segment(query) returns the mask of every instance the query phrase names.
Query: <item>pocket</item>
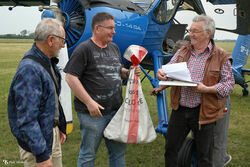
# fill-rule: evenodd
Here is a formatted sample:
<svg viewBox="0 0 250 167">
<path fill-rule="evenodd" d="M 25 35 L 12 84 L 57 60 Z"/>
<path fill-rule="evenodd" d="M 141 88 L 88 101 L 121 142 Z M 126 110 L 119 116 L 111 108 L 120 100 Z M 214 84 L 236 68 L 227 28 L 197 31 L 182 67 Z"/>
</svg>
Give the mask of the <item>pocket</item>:
<svg viewBox="0 0 250 167">
<path fill-rule="evenodd" d="M 220 71 L 218 70 L 210 70 L 208 75 L 209 81 L 210 84 L 207 86 L 213 85 L 219 82 Z"/>
<path fill-rule="evenodd" d="M 217 113 L 218 115 L 218 110 L 220 106 L 219 101 L 220 100 L 214 100 L 217 99 L 216 95 L 212 94 L 206 94 L 206 98 L 202 99 L 205 101 L 206 101 L 203 105 L 204 108 L 206 108 L 206 113 L 204 113 L 204 116 L 209 119 L 212 118 L 216 117 Z"/>
</svg>

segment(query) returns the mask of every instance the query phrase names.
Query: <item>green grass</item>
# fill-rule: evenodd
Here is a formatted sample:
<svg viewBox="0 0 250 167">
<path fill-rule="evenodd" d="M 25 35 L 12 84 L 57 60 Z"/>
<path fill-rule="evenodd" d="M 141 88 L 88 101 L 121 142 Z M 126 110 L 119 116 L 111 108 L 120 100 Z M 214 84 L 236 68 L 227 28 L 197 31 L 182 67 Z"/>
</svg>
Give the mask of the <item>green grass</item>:
<svg viewBox="0 0 250 167">
<path fill-rule="evenodd" d="M 0 167 L 5 166 L 2 160 L 7 160 L 13 163 L 8 165 L 18 167 L 23 165 L 17 162 L 20 161 L 19 157 L 18 146 L 16 140 L 11 134 L 8 122 L 7 111 L 7 100 L 9 87 L 17 66 L 23 55 L 32 45 L 32 40 L 4 40 L 0 39 L 0 57 L 1 55 L 0 64 L 0 130 L 1 134 L 0 139 Z M 231 96 L 232 105 L 228 141 L 228 151 L 232 156 L 233 158 L 231 162 L 228 166 L 235 167 L 246 167 L 250 166 L 250 132 L 249 134 L 250 126 L 249 122 L 250 118 L 250 96 L 244 97 L 242 96 L 241 87 L 237 84 Z M 164 144 L 165 146 L 164 138 L 161 134 L 157 134 L 157 139 L 151 143 L 147 144 L 129 144 L 126 153 L 126 163 L 128 167 L 159 167 L 164 166 Z M 69 167 L 76 166 L 79 150 L 81 138 L 79 128 L 78 119 L 74 110 L 73 112 L 74 128 L 72 133 L 68 137 L 67 142 L 62 146 L 63 156 L 63 161 L 64 167 Z M 143 80 L 143 91 L 150 111 L 154 126 L 158 126 L 158 116 L 156 102 L 156 98 L 149 95 L 149 93 L 152 88 L 148 80 Z M 103 141 L 97 153 L 96 166 L 99 167 L 108 167 L 108 161 L 106 148 Z M 233 49 L 234 43 L 226 43 L 218 42 L 217 44 L 221 46 L 231 53 Z M 250 68 L 250 61 L 249 59 L 246 68 Z M 250 80 L 250 76 L 246 76 L 246 80 Z M 169 94 L 169 89 L 166 90 Z"/>
</svg>

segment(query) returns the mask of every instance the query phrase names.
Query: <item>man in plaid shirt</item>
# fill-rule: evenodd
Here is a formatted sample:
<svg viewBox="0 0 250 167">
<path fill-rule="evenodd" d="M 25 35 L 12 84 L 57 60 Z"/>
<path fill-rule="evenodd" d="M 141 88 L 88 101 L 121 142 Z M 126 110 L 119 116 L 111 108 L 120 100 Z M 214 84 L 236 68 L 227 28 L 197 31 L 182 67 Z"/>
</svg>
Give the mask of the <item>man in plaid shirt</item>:
<svg viewBox="0 0 250 167">
<path fill-rule="evenodd" d="M 177 167 L 177 162 L 178 152 L 191 129 L 193 132 L 198 154 L 198 167 L 212 167 L 213 158 L 214 133 L 214 129 L 216 125 L 216 121 L 222 118 L 225 107 L 225 98 L 232 92 L 234 84 L 234 79 L 231 68 L 232 58 L 225 50 L 216 46 L 213 40 L 215 29 L 215 24 L 213 19 L 207 16 L 199 15 L 194 18 L 189 31 L 190 33 L 190 42 L 179 49 L 169 63 L 170 64 L 182 62 L 187 62 L 187 66 L 190 71 L 192 80 L 198 83 L 198 87 L 185 87 L 175 86 L 171 87 L 171 101 L 172 113 L 169 121 L 168 130 L 166 135 L 165 158 L 165 167 Z M 157 73 L 157 78 L 160 80 L 167 80 L 166 74 L 160 68 Z M 165 87 L 162 87 L 155 91 L 161 90 Z"/>
</svg>

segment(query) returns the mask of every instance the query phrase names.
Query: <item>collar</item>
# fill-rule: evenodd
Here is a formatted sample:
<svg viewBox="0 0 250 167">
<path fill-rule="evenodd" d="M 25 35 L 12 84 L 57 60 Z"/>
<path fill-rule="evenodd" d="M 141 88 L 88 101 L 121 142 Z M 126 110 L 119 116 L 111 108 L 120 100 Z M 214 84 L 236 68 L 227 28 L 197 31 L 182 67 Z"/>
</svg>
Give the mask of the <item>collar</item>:
<svg viewBox="0 0 250 167">
<path fill-rule="evenodd" d="M 46 56 L 36 45 L 36 43 L 33 43 L 33 45 L 31 49 L 31 50 L 37 54 L 33 55 L 41 59 L 50 65 L 53 63 L 57 64 L 59 60 L 57 59 L 59 58 L 51 58 L 51 59 Z"/>
<path fill-rule="evenodd" d="M 214 42 L 215 41 L 211 40 L 210 41 L 208 44 L 206 48 L 202 53 L 206 51 L 211 52 L 214 46 Z M 194 49 L 193 45 L 189 45 L 191 46 L 191 49 L 194 53 Z"/>
<path fill-rule="evenodd" d="M 97 42 L 92 38 L 90 38 L 90 41 L 95 45 L 102 50 L 103 49 L 107 48 L 108 46 L 108 44 L 104 47 L 99 46 Z"/>
</svg>

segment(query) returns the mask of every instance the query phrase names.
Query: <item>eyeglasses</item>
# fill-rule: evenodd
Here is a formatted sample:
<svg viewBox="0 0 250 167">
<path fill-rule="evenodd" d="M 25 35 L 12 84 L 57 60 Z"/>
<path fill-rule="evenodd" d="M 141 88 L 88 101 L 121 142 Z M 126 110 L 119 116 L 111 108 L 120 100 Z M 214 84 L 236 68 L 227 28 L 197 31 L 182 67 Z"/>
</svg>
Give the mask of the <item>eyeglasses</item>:
<svg viewBox="0 0 250 167">
<path fill-rule="evenodd" d="M 111 26 L 107 26 L 99 25 L 98 26 L 111 30 L 115 30 L 115 27 Z"/>
<path fill-rule="evenodd" d="M 67 39 L 66 41 L 66 39 L 62 37 L 57 35 L 51 34 L 51 35 L 59 38 L 62 39 L 62 43 L 65 44 L 66 44 Z"/>
<path fill-rule="evenodd" d="M 188 29 L 188 32 L 191 33 L 199 33 L 204 32 L 204 30 L 198 31 L 200 30 L 196 30 Z"/>
</svg>

